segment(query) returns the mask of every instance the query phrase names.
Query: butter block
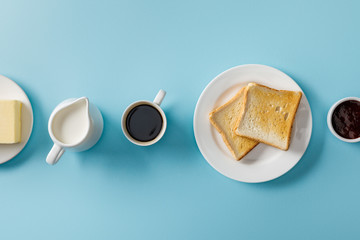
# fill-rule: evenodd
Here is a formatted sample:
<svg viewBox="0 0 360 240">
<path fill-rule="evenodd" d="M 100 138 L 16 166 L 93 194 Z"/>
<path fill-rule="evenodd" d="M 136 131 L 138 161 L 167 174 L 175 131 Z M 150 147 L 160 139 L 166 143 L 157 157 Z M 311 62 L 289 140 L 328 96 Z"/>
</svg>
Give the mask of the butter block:
<svg viewBox="0 0 360 240">
<path fill-rule="evenodd" d="M 0 144 L 10 144 L 17 143 L 21 141 L 21 112 L 22 104 L 20 101 L 14 100 L 0 100 Z"/>
</svg>

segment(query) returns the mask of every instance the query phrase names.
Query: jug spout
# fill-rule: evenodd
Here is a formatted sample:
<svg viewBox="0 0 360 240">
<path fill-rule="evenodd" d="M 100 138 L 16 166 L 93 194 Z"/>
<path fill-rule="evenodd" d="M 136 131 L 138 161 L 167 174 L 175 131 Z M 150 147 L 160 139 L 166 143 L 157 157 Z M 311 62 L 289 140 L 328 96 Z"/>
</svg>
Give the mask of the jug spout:
<svg viewBox="0 0 360 240">
<path fill-rule="evenodd" d="M 87 110 L 89 107 L 89 99 L 86 97 L 79 97 L 81 98 L 76 98 L 70 99 L 68 99 L 73 101 L 70 101 L 68 107 L 69 105 L 80 104 L 84 104 L 82 105 L 86 106 Z"/>
<path fill-rule="evenodd" d="M 77 104 L 82 105 L 87 109 L 89 109 L 89 99 L 86 97 L 82 97 L 78 98 L 70 98 L 65 100 L 58 105 L 55 109 L 53 113 L 54 114 L 55 114 L 63 109 L 70 107 Z"/>
<path fill-rule="evenodd" d="M 90 104 L 89 99 L 86 97 L 82 97 L 78 99 L 77 98 L 76 102 L 80 102 L 80 104 L 83 104 L 85 111 L 87 125 L 89 126 L 90 129 L 91 121 Z"/>
<path fill-rule="evenodd" d="M 86 111 L 85 110 L 87 118 L 90 122 L 90 115 L 89 110 L 90 106 L 89 99 L 86 97 L 81 97 L 79 98 L 74 100 L 70 105 L 74 105 L 78 104 L 82 106 Z"/>
<path fill-rule="evenodd" d="M 79 97 L 81 98 L 77 98 L 67 99 L 69 100 L 68 103 L 63 106 L 63 109 L 70 109 L 67 111 L 71 111 L 73 112 L 75 111 L 80 112 L 81 110 L 82 114 L 83 115 L 77 114 L 78 119 L 79 118 L 80 118 L 84 125 L 89 124 L 90 124 L 90 106 L 89 99 L 86 97 Z"/>
</svg>

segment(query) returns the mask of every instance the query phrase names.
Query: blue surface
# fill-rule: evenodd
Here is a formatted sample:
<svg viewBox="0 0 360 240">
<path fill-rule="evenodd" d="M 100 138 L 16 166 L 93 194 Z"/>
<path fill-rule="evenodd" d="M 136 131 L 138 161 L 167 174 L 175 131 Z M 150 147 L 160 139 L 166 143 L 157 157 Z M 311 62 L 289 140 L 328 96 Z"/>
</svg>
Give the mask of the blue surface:
<svg viewBox="0 0 360 240">
<path fill-rule="evenodd" d="M 326 115 L 330 106 L 340 98 L 360 95 L 360 60 L 359 3 L 354 1 L 187 1 L 30 1 L 9 0 L 0 2 L 0 73 L 16 81 L 27 93 L 33 106 L 35 119 L 33 133 L 27 146 L 16 158 L 0 166 L 0 239 L 356 239 L 360 234 L 358 225 L 360 212 L 360 145 L 344 143 L 332 136 L 326 125 Z M 228 179 L 217 172 L 206 162 L 197 148 L 193 134 L 192 119 L 197 100 L 205 86 L 218 74 L 231 67 L 247 63 L 258 63 L 272 66 L 286 72 L 300 85 L 308 97 L 313 113 L 313 134 L 308 150 L 300 161 L 290 172 L 275 180 L 260 184 L 245 184 Z M 83 153 L 66 152 L 56 166 L 46 165 L 45 158 L 52 145 L 47 132 L 47 121 L 53 108 L 65 98 L 86 96 L 101 109 L 106 123 L 101 141 L 92 149 Z M 122 134 L 120 123 L 122 112 L 131 102 L 141 99 L 151 100 L 161 87 L 168 92 L 162 105 L 168 117 L 168 128 L 163 140 L 150 147 L 139 147 L 131 144 Z"/>
</svg>

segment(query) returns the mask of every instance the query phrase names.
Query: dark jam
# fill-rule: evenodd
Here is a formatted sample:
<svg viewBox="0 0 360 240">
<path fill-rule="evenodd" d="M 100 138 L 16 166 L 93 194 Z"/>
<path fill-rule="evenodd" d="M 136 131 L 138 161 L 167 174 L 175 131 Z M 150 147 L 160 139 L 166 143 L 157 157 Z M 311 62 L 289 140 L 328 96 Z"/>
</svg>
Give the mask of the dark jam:
<svg viewBox="0 0 360 240">
<path fill-rule="evenodd" d="M 337 106 L 334 111 L 332 117 L 332 124 L 335 131 L 339 135 L 344 138 L 351 139 L 360 138 L 360 102 L 355 100 L 350 100 L 342 103 Z"/>
</svg>

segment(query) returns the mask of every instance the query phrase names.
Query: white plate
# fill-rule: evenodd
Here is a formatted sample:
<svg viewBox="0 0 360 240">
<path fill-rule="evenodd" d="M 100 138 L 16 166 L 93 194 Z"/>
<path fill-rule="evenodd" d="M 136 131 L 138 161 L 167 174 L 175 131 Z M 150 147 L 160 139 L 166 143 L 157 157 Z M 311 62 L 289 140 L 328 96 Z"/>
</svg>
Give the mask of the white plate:
<svg viewBox="0 0 360 240">
<path fill-rule="evenodd" d="M 248 65 L 243 65 L 232 68 L 222 73 L 212 80 L 204 90 L 201 95 L 196 106 L 194 116 L 194 132 L 197 144 L 201 152 L 204 157 L 212 167 L 222 174 L 232 179 L 244 182 L 262 182 L 271 180 L 284 174 L 290 170 L 300 160 L 306 149 L 310 140 L 312 129 L 312 116 L 309 104 L 305 95 L 302 96 L 294 122 L 289 150 L 285 151 L 260 143 L 240 161 L 236 161 L 233 157 L 223 141 L 221 136 L 209 122 L 209 113 L 226 102 L 238 92 L 241 88 L 245 86 L 250 82 L 254 82 L 278 89 L 299 91 L 303 90 L 288 75 L 274 68 L 263 65 L 252 64 Z"/>
<path fill-rule="evenodd" d="M 24 147 L 27 143 L 30 137 L 32 131 L 33 123 L 33 113 L 31 104 L 26 94 L 15 82 L 4 76 L 0 75 L 0 99 L 18 100 L 22 102 L 22 123 L 21 142 L 16 144 L 0 144 L 0 164 L 5 162 L 11 159 L 17 155 Z"/>
</svg>

